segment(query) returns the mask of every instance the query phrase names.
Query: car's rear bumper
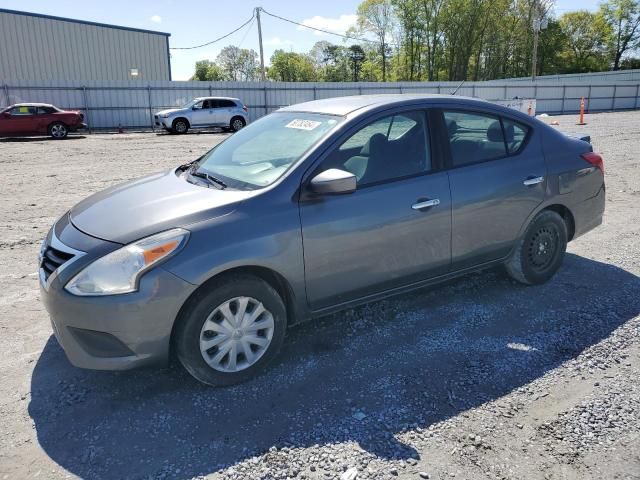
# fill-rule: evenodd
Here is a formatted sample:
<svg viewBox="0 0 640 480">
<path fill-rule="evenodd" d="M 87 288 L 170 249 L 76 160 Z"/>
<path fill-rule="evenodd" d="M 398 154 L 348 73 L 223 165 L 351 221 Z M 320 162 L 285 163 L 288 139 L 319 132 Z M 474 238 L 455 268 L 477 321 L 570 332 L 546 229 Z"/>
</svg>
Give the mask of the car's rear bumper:
<svg viewBox="0 0 640 480">
<path fill-rule="evenodd" d="M 121 295 L 86 297 L 72 295 L 63 288 L 66 282 L 89 262 L 90 253 L 83 256 L 80 251 L 78 262 L 70 261 L 71 265 L 63 264 L 47 278 L 40 266 L 40 282 L 41 298 L 50 317 L 54 333 L 70 362 L 77 367 L 104 370 L 123 370 L 151 364 L 165 364 L 168 359 L 172 327 L 181 307 L 196 287 L 160 267 L 152 269 L 141 278 L 138 291 Z M 57 242 L 58 247 L 64 248 L 53 232 L 46 241 Z"/>
<path fill-rule="evenodd" d="M 606 191 L 604 181 L 601 187 L 595 196 L 578 203 L 571 208 L 574 218 L 575 229 L 573 238 L 575 239 L 602 224 L 605 207 L 605 203 Z"/>
</svg>

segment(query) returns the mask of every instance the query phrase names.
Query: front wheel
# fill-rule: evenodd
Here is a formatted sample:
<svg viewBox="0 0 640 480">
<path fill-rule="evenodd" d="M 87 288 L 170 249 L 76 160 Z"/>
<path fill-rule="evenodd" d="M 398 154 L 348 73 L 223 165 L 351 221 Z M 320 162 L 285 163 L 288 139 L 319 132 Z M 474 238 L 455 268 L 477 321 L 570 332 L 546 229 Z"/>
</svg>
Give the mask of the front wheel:
<svg viewBox="0 0 640 480">
<path fill-rule="evenodd" d="M 48 132 L 51 137 L 55 139 L 63 139 L 67 137 L 68 133 L 68 129 L 66 125 L 60 122 L 56 122 L 49 126 Z"/>
<path fill-rule="evenodd" d="M 189 126 L 186 120 L 182 119 L 178 119 L 173 122 L 172 127 L 173 132 L 177 134 L 184 134 L 188 132 Z"/>
<path fill-rule="evenodd" d="M 518 245 L 505 265 L 508 274 L 517 281 L 527 285 L 540 284 L 549 280 L 561 266 L 567 244 L 567 228 L 563 219 L 558 213 L 546 210 L 539 213 L 532 221 Z"/>
<path fill-rule="evenodd" d="M 277 354 L 284 340 L 287 321 L 285 304 L 275 289 L 262 279 L 250 275 L 232 274 L 221 278 L 190 300 L 180 317 L 176 332 L 175 345 L 178 358 L 187 371 L 200 382 L 215 386 L 226 386 L 246 381 L 260 372 Z"/>
</svg>

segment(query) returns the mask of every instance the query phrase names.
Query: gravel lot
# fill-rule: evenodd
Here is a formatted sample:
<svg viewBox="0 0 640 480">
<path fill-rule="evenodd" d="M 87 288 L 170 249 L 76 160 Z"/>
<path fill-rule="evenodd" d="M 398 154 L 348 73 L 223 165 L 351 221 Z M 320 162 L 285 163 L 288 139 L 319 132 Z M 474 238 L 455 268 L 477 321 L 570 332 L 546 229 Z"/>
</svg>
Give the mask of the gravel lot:
<svg viewBox="0 0 640 480">
<path fill-rule="evenodd" d="M 548 285 L 527 288 L 509 281 L 499 270 L 472 275 L 445 285 L 351 310 L 292 329 L 282 355 L 271 370 L 250 383 L 227 389 L 210 389 L 197 384 L 179 367 L 118 373 L 85 371 L 72 367 L 51 335 L 50 324 L 38 297 L 36 258 L 41 239 L 54 220 L 83 197 L 107 186 L 195 158 L 223 138 L 222 134 L 191 134 L 180 137 L 152 134 L 94 135 L 66 140 L 0 140 L 2 183 L 0 201 L 0 425 L 0 479 L 85 477 L 90 478 L 341 479 L 500 478 L 527 479 L 640 478 L 640 176 L 640 112 L 587 115 L 588 127 L 575 127 L 576 116 L 556 117 L 562 130 L 591 133 L 595 148 L 604 154 L 607 173 L 607 213 L 602 227 L 571 243 L 563 269 Z"/>
</svg>

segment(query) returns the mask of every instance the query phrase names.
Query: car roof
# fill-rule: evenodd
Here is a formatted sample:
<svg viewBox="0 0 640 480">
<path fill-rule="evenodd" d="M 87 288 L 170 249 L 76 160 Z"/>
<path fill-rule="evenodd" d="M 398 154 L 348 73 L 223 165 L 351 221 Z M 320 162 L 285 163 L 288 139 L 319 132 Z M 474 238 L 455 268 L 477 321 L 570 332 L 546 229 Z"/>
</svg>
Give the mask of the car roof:
<svg viewBox="0 0 640 480">
<path fill-rule="evenodd" d="M 40 103 L 18 103 L 11 106 L 12 107 L 27 106 L 42 107 L 53 107 L 53 105 L 52 104 Z"/>
<path fill-rule="evenodd" d="M 237 98 L 232 97 L 216 96 L 208 96 L 204 97 L 198 97 L 194 98 L 194 100 L 198 100 L 215 99 L 220 99 L 236 101 L 241 101 Z"/>
<path fill-rule="evenodd" d="M 373 95 L 362 95 L 337 97 L 311 101 L 284 107 L 279 111 L 291 111 L 330 114 L 344 116 L 361 109 L 376 107 L 391 106 L 406 103 L 410 103 L 417 100 L 436 101 L 440 101 L 445 100 L 453 104 L 457 103 L 469 106 L 470 104 L 489 105 L 494 105 L 487 101 L 475 98 L 441 94 L 377 94 Z"/>
</svg>

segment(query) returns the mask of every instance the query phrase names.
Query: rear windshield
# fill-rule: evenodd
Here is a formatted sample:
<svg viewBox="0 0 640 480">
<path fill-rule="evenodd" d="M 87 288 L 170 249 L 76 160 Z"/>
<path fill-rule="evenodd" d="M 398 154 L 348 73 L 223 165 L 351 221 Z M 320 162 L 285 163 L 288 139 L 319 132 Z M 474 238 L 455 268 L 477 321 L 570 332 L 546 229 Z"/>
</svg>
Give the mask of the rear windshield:
<svg viewBox="0 0 640 480">
<path fill-rule="evenodd" d="M 200 161 L 198 170 L 208 173 L 225 181 L 229 186 L 255 189 L 270 185 L 278 179 L 312 147 L 344 119 L 338 116 L 317 114 L 288 112 L 277 112 L 261 118 L 231 136 L 205 155 Z"/>
</svg>

